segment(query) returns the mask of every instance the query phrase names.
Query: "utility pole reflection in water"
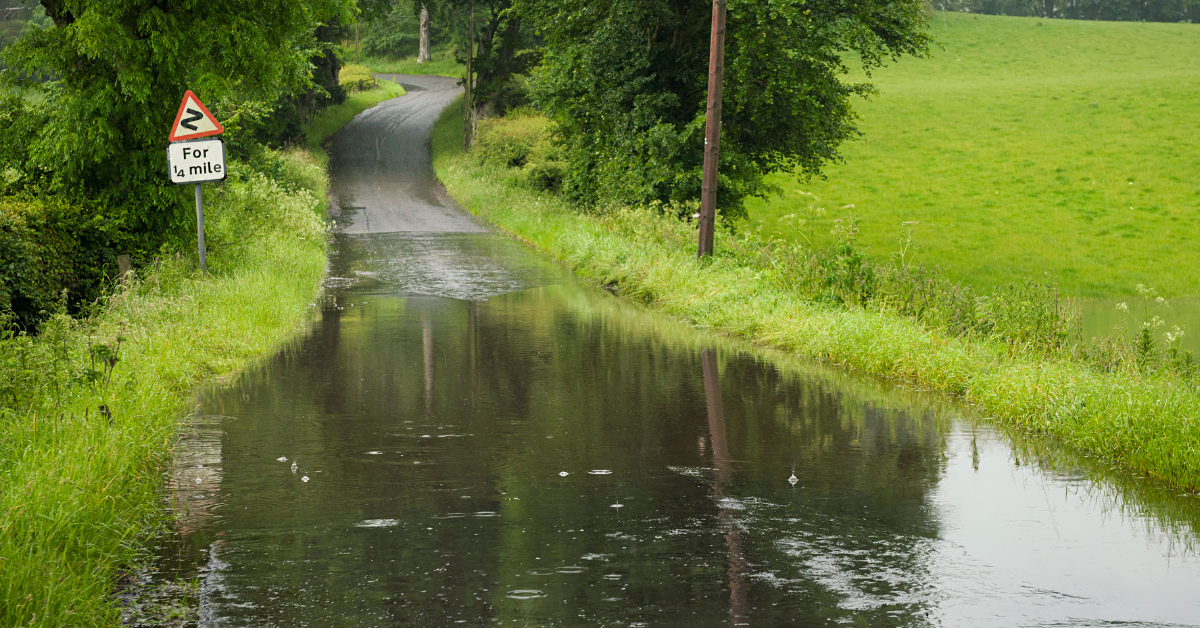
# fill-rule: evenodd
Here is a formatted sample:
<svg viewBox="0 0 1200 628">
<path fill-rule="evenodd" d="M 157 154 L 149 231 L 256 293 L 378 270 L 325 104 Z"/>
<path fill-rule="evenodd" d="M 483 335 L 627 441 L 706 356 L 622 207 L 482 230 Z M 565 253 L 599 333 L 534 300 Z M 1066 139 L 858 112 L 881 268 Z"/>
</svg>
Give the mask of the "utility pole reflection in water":
<svg viewBox="0 0 1200 628">
<path fill-rule="evenodd" d="M 707 349 L 701 351 L 701 360 L 709 429 L 716 475 L 712 487 L 714 497 L 720 505 L 723 501 L 723 493 L 731 478 L 731 464 L 726 436 L 726 428 L 720 387 L 719 374 L 715 353 Z M 749 625 L 749 611 L 748 588 L 746 580 L 746 562 L 742 547 L 742 539 L 733 517 L 735 512 L 727 508 L 721 508 L 718 517 L 726 544 L 729 567 L 728 572 L 730 591 L 731 621 L 734 626 Z"/>
<path fill-rule="evenodd" d="M 477 304 L 474 300 L 467 303 L 467 334 L 469 357 L 469 387 L 472 407 L 474 407 L 476 398 L 476 362 L 477 324 L 478 320 L 477 315 Z"/>
<path fill-rule="evenodd" d="M 423 360 L 424 364 L 425 398 L 425 405 L 427 414 L 432 411 L 434 376 L 433 347 L 433 332 L 431 323 L 427 315 L 422 319 L 423 333 Z"/>
</svg>

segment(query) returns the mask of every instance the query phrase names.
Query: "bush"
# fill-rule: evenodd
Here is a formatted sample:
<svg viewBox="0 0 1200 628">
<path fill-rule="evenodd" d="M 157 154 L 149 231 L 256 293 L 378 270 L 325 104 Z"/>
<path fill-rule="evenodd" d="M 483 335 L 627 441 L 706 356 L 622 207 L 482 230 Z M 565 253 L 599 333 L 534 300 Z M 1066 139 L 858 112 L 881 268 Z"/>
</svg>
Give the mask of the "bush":
<svg viewBox="0 0 1200 628">
<path fill-rule="evenodd" d="M 50 313 L 62 309 L 57 305 L 62 300 L 69 311 L 78 312 L 102 293 L 108 278 L 116 275 L 117 225 L 90 203 L 73 201 L 57 197 L 0 197 L 0 312 L 8 313 L 9 323 L 33 332 Z"/>
<path fill-rule="evenodd" d="M 378 87 L 378 83 L 371 70 L 365 66 L 354 64 L 347 64 L 342 66 L 339 75 L 339 86 L 346 92 L 364 91 Z"/>
<path fill-rule="evenodd" d="M 481 163 L 519 170 L 515 176 L 523 183 L 539 190 L 559 191 L 564 178 L 566 165 L 548 133 L 548 121 L 542 116 L 528 109 L 515 109 L 503 118 L 489 118 L 479 123 L 474 152 Z"/>
</svg>

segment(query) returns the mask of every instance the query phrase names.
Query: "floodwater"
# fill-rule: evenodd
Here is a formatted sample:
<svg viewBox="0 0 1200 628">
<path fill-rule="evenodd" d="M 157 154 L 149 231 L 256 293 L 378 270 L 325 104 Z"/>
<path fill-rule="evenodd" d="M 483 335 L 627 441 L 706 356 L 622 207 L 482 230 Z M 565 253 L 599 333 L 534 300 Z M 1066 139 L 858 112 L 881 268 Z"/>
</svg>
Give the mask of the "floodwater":
<svg viewBox="0 0 1200 628">
<path fill-rule="evenodd" d="M 460 222 L 446 205 L 448 230 L 377 232 L 352 227 L 359 203 L 343 200 L 343 232 L 335 236 L 326 291 L 305 338 L 230 385 L 202 391 L 193 421 L 178 446 L 171 484 L 179 529 L 171 554 L 179 573 L 198 577 L 200 627 L 471 626 L 1200 626 L 1199 502 L 1029 439 L 1001 432 L 961 408 L 916 391 L 760 350 L 679 323 L 581 283 L 511 239 Z M 369 196 L 349 185 L 342 200 Z"/>
</svg>

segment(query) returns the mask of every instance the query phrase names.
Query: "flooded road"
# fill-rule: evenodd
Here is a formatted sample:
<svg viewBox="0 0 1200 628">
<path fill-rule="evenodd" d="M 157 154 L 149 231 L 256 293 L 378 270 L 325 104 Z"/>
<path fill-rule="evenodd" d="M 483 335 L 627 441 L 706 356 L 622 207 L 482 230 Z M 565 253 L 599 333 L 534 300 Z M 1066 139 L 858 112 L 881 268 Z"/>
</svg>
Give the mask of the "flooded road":
<svg viewBox="0 0 1200 628">
<path fill-rule="evenodd" d="M 425 101 L 407 96 L 367 112 L 334 141 L 338 224 L 327 290 L 306 337 L 230 386 L 204 391 L 192 426 L 179 445 L 172 482 L 181 533 L 172 553 L 182 574 L 198 576 L 201 627 L 384 626 L 1097 626 L 1200 625 L 1200 556 L 1195 545 L 1200 504 L 1044 445 L 1004 434 L 934 397 L 713 337 L 581 283 L 514 241 L 491 233 L 463 214 L 422 173 L 406 170 L 394 141 L 411 141 L 453 94 L 453 83 L 403 78 L 424 85 Z M 348 174 L 340 159 L 367 159 L 351 144 L 373 136 L 367 156 L 379 155 L 368 174 Z"/>
</svg>

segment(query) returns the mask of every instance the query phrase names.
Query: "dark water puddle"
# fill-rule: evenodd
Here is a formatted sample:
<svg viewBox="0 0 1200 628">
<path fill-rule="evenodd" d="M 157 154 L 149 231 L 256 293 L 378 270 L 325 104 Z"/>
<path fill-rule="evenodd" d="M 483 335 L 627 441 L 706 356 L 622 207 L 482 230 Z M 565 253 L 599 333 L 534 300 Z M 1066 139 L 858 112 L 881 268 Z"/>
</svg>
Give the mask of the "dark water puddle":
<svg viewBox="0 0 1200 628">
<path fill-rule="evenodd" d="M 199 576 L 199 626 L 698 626 L 709 625 L 1016 626 L 1181 625 L 1200 622 L 1200 567 L 1195 546 L 1200 504 L 1048 447 L 1005 435 L 934 398 L 709 336 L 578 283 L 506 239 L 481 234 L 342 236 L 331 262 L 333 279 L 307 338 L 234 385 L 204 392 L 192 429 L 178 448 L 173 493 L 180 529 L 169 563 L 182 574 Z"/>
</svg>

